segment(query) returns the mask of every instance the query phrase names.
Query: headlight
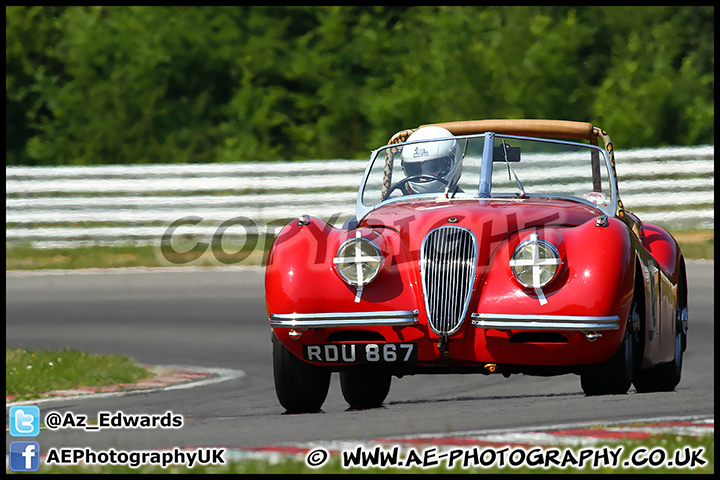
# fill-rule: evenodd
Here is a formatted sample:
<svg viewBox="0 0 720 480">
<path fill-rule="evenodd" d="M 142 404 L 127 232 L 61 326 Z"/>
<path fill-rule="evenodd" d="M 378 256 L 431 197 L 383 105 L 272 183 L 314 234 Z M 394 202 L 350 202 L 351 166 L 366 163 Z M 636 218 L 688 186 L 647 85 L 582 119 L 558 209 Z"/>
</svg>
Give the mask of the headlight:
<svg viewBox="0 0 720 480">
<path fill-rule="evenodd" d="M 358 237 L 345 241 L 338 249 L 336 257 L 334 260 L 335 267 L 339 275 L 348 283 L 355 286 L 362 286 L 372 281 L 378 274 L 381 270 L 383 259 L 380 249 L 376 243 L 364 237 Z"/>
<path fill-rule="evenodd" d="M 520 284 L 526 287 L 537 289 L 542 288 L 553 280 L 557 275 L 560 269 L 562 263 L 557 249 L 550 243 L 544 240 L 538 238 L 536 233 L 533 233 L 529 239 L 523 242 L 516 248 L 510 261 L 510 266 L 516 278 Z"/>
</svg>

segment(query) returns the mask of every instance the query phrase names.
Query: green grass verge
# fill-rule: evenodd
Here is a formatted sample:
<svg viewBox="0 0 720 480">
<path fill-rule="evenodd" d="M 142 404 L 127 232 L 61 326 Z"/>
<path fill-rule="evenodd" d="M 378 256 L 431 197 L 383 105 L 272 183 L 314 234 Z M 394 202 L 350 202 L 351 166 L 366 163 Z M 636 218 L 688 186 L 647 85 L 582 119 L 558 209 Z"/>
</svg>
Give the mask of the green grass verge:
<svg viewBox="0 0 720 480">
<path fill-rule="evenodd" d="M 214 266 L 235 265 L 256 266 L 263 265 L 271 241 L 267 240 L 264 248 L 259 241 L 254 249 L 244 250 L 240 248 L 224 247 L 227 253 L 223 256 L 221 251 L 214 252 L 211 247 L 201 251 L 191 251 L 164 255 L 158 246 L 135 246 L 118 247 L 96 246 L 76 248 L 59 248 L 37 249 L 26 246 L 6 246 L 6 270 L 71 269 L 98 268 L 147 267 L 190 266 Z M 685 230 L 672 233 L 680 245 L 685 258 L 714 260 L 714 230 Z"/>
<path fill-rule="evenodd" d="M 686 259 L 701 259 L 714 260 L 714 230 L 689 230 L 687 231 L 673 232 L 673 235 L 679 244 Z"/>
<path fill-rule="evenodd" d="M 235 250 L 227 249 L 228 254 L 223 257 L 220 253 L 216 256 L 211 249 L 168 254 L 165 257 L 157 246 L 93 246 L 74 248 L 49 248 L 38 249 L 27 246 L 6 246 L 6 270 L 21 270 L 109 268 L 146 267 L 198 266 L 203 267 L 233 265 L 244 265 L 257 266 L 263 263 L 262 250 L 258 249 L 244 252 L 239 249 Z"/>
<path fill-rule="evenodd" d="M 6 348 L 6 396 L 16 396 L 14 401 L 40 398 L 43 393 L 55 390 L 62 390 L 83 387 L 93 388 L 133 382 L 153 377 L 153 373 L 139 366 L 129 358 L 120 356 L 90 354 L 67 349 L 59 350 L 31 350 Z"/>
<path fill-rule="evenodd" d="M 342 467 L 340 454 L 331 452 L 329 461 L 319 468 L 311 468 L 301 459 L 288 458 L 275 462 L 256 460 L 229 462 L 223 465 L 197 465 L 191 468 L 174 465 L 166 467 L 142 465 L 136 468 L 125 466 L 74 465 L 70 466 L 42 465 L 37 473 L 138 473 L 142 474 L 159 473 L 177 473 L 274 474 L 391 473 L 439 474 L 446 473 L 484 474 L 521 474 L 534 473 L 557 474 L 592 473 L 651 473 L 655 474 L 684 473 L 714 474 L 714 435 L 702 437 L 682 437 L 670 435 L 661 435 L 640 441 L 609 442 L 591 447 L 577 447 L 555 446 L 561 453 L 560 460 L 568 449 L 578 461 L 583 450 L 604 451 L 604 447 L 615 452 L 619 452 L 617 466 L 593 466 L 591 458 L 584 460 L 581 469 L 577 463 L 566 462 L 564 469 L 557 466 L 529 466 L 527 461 L 519 467 L 510 467 L 506 459 L 504 467 L 495 466 L 485 467 L 472 465 L 472 461 L 464 468 L 461 457 L 454 462 L 453 468 L 448 468 L 448 457 L 438 461 L 438 465 L 431 468 L 390 466 L 383 468 Z M 438 455 L 456 447 L 443 447 L 435 450 Z M 689 468 L 693 452 L 696 456 L 695 468 Z M 402 450 L 399 460 L 408 459 L 407 450 Z M 686 465 L 667 466 L 677 460 Z M 427 447 L 414 450 L 421 456 Z M 472 446 L 463 446 L 462 451 L 471 451 Z M 635 467 L 632 463 L 633 458 L 642 465 Z M 498 446 L 493 448 L 497 453 L 502 447 Z M 484 451 L 488 446 L 478 446 Z M 532 447 L 524 447 L 528 453 Z M 612 462 L 612 457 L 608 456 L 608 463 Z"/>
<path fill-rule="evenodd" d="M 159 266 L 154 247 L 106 247 L 98 246 L 75 248 L 61 248 L 37 249 L 27 246 L 6 246 L 6 270 L 70 269 L 97 268 L 115 268 L 145 266 L 150 267 Z"/>
</svg>

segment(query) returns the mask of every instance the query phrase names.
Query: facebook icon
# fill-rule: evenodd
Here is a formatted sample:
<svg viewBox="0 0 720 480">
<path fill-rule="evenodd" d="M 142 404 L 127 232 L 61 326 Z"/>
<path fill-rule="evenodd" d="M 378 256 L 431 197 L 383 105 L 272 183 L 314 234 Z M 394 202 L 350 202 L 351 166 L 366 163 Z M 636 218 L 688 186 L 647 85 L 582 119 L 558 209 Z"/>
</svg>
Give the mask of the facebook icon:
<svg viewBox="0 0 720 480">
<path fill-rule="evenodd" d="M 40 448 L 38 443 L 33 441 L 15 441 L 10 443 L 9 450 L 9 467 L 11 471 L 18 472 L 30 472 L 39 470 L 40 458 Z"/>
</svg>

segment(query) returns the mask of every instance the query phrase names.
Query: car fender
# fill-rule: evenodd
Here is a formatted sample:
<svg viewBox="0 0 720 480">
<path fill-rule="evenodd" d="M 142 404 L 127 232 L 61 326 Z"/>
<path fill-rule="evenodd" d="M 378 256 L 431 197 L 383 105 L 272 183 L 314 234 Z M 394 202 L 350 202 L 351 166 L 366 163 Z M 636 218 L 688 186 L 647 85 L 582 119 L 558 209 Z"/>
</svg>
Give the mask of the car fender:
<svg viewBox="0 0 720 480">
<path fill-rule="evenodd" d="M 389 228 L 337 229 L 319 219 L 310 217 L 306 225 L 296 221 L 291 222 L 282 229 L 271 246 L 265 276 L 266 306 L 268 314 L 359 312 L 402 310 L 412 311 L 418 308 L 418 282 L 413 262 L 407 247 L 398 233 Z M 359 234 L 374 241 L 380 248 L 384 257 L 382 269 L 376 278 L 360 290 L 344 281 L 334 268 L 334 260 L 339 246 L 345 241 Z M 277 336 L 284 345 L 287 341 L 287 329 L 276 329 Z"/>
<path fill-rule="evenodd" d="M 679 299 L 679 282 L 686 282 L 683 256 L 675 239 L 665 230 L 653 224 L 643 224 L 641 231 L 640 241 L 645 253 L 638 257 L 645 283 L 645 316 L 643 334 L 645 348 L 643 366 L 649 366 L 672 360 L 674 355 L 675 321 L 679 304 L 687 305 L 687 298 Z"/>
<path fill-rule="evenodd" d="M 633 295 L 634 257 L 628 228 L 619 219 L 609 218 L 606 226 L 597 226 L 595 219 L 575 227 L 550 226 L 521 230 L 507 237 L 496 249 L 480 281 L 479 292 L 472 307 L 474 312 L 503 314 L 511 308 L 513 314 L 524 315 L 536 314 L 598 317 L 617 316 L 619 320 L 619 329 L 603 331 L 601 337 L 593 342 L 595 350 L 602 350 L 600 361 L 612 355 L 623 339 Z M 540 237 L 556 246 L 563 264 L 557 277 L 540 292 L 521 286 L 516 280 L 509 265 L 514 249 L 534 232 Z"/>
<path fill-rule="evenodd" d="M 673 236 L 664 229 L 654 224 L 644 223 L 642 227 L 642 244 L 646 250 L 650 253 L 664 271 L 670 282 L 674 284 L 678 284 L 681 265 L 683 261 L 679 246 Z"/>
</svg>

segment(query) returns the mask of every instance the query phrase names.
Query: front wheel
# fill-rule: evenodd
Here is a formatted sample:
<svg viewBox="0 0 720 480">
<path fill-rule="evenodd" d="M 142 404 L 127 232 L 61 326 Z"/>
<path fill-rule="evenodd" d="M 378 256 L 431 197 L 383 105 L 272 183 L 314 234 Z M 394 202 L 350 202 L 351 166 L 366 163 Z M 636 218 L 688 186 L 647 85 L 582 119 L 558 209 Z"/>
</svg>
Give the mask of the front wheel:
<svg viewBox="0 0 720 480">
<path fill-rule="evenodd" d="M 600 364 L 589 367 L 586 371 L 581 374 L 581 386 L 585 394 L 589 396 L 594 395 L 625 394 L 629 389 L 633 381 L 634 365 L 634 351 L 635 343 L 629 321 L 628 328 L 625 334 L 623 342 L 615 353 L 606 361 Z"/>
<path fill-rule="evenodd" d="M 305 413 L 318 412 L 326 399 L 329 388 L 331 373 L 330 369 L 307 363 L 297 358 L 284 347 L 273 333 L 272 335 L 274 380 L 277 397 L 281 405 L 290 413 Z"/>
<path fill-rule="evenodd" d="M 352 409 L 364 409 L 380 407 L 387 396 L 391 385 L 391 374 L 381 370 L 359 367 L 340 372 L 340 377 L 341 389 L 343 396 Z"/>
</svg>

